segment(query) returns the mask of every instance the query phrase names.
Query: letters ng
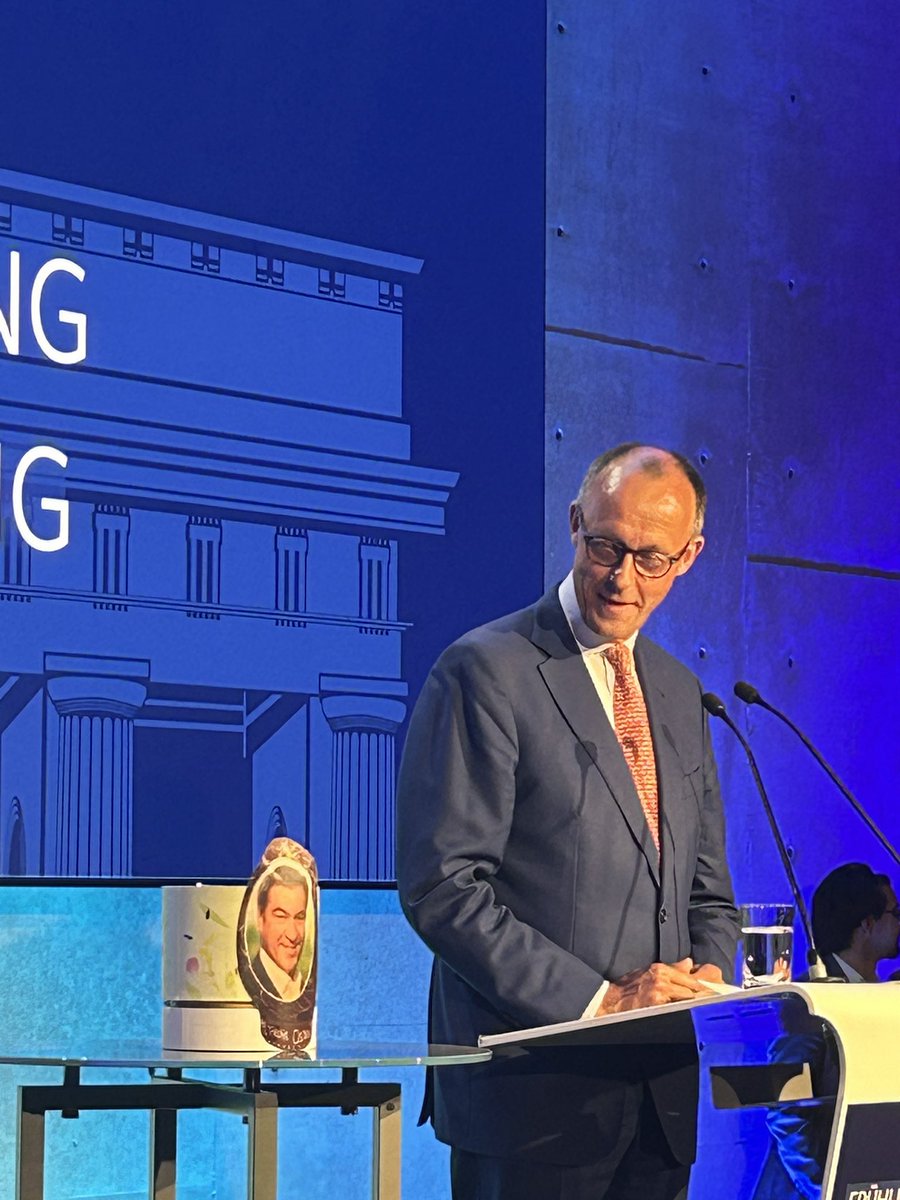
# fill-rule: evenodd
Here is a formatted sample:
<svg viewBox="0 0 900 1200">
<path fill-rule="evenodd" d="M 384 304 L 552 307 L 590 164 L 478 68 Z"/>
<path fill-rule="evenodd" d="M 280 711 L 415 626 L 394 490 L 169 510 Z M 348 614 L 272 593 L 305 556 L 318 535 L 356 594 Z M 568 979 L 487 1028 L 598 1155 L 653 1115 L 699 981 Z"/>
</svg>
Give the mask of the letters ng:
<svg viewBox="0 0 900 1200">
<path fill-rule="evenodd" d="M 67 350 L 56 346 L 47 335 L 41 309 L 43 291 L 49 279 L 57 273 L 65 273 L 72 276 L 80 283 L 84 281 L 85 271 L 79 264 L 63 258 L 54 258 L 45 262 L 36 273 L 31 287 L 30 310 L 31 327 L 36 341 L 43 354 L 55 364 L 70 365 L 85 361 L 87 341 L 87 318 L 85 313 L 60 308 L 56 315 L 59 323 L 74 326 L 76 333 L 74 348 Z M 9 251 L 9 301 L 7 313 L 0 306 L 0 341 L 8 354 L 16 357 L 20 353 L 21 299 L 21 259 L 19 251 Z"/>
</svg>

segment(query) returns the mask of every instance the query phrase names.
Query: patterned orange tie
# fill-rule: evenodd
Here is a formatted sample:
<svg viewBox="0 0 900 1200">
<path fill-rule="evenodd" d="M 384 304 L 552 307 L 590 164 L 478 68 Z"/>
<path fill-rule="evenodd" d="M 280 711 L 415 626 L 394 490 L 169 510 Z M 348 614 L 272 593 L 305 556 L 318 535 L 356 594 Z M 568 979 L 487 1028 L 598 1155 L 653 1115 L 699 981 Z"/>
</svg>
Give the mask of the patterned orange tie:
<svg viewBox="0 0 900 1200">
<path fill-rule="evenodd" d="M 613 667 L 615 675 L 613 709 L 616 734 L 633 777 L 645 817 L 658 851 L 659 845 L 658 789 L 655 758 L 646 707 L 632 667 L 632 653 L 625 643 L 615 642 L 602 651 Z"/>
</svg>

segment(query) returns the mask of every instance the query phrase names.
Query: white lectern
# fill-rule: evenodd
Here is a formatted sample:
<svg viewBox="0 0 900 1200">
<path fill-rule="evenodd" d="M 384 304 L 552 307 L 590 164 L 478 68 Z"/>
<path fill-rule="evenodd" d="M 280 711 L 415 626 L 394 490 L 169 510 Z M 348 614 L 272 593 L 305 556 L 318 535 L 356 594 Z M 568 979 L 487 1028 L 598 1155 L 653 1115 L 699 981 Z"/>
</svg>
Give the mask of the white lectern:
<svg viewBox="0 0 900 1200">
<path fill-rule="evenodd" d="M 806 1144 L 820 1146 L 821 1200 L 900 1199 L 900 982 L 877 985 L 804 983 L 730 991 L 696 1000 L 482 1038 L 479 1043 L 498 1052 L 501 1046 L 697 1044 L 701 1051 L 701 1069 L 708 1072 L 713 1105 L 719 1109 L 764 1106 L 774 1113 L 791 1108 L 793 1136 L 803 1140 L 804 1122 L 817 1133 Z M 779 1135 L 777 1119 L 770 1123 L 774 1146 Z"/>
</svg>

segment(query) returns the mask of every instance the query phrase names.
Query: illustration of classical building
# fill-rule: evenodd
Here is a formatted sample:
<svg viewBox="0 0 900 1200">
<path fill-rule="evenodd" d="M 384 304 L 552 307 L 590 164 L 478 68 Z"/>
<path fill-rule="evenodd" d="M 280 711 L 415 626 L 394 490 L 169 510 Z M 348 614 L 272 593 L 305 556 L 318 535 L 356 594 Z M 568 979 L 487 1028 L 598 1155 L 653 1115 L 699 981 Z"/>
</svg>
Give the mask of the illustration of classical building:
<svg viewBox="0 0 900 1200">
<path fill-rule="evenodd" d="M 423 265 L 415 259 L 0 170 L 0 615 L 0 871 L 48 875 L 246 875 L 268 838 L 284 831 L 311 847 L 326 878 L 391 879 L 396 732 L 406 713 L 407 688 L 401 676 L 402 613 L 398 612 L 398 545 L 409 535 L 443 533 L 445 507 L 457 474 L 414 464 L 402 408 L 403 286 Z M 58 537 L 67 518 L 69 543 L 53 552 L 28 543 Z M 40 446 L 60 451 L 66 466 L 39 452 L 24 470 L 27 454 Z"/>
</svg>

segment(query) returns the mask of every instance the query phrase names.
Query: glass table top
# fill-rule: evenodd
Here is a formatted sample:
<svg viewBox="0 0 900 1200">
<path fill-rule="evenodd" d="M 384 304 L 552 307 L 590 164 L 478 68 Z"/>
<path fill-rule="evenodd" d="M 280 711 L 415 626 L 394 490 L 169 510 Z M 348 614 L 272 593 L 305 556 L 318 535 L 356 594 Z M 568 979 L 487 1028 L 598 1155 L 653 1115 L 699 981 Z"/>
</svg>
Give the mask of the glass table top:
<svg viewBox="0 0 900 1200">
<path fill-rule="evenodd" d="M 220 1051 L 166 1050 L 158 1039 L 122 1040 L 94 1040 L 81 1046 L 63 1047 L 50 1045 L 15 1048 L 0 1043 L 0 1064 L 42 1066 L 111 1067 L 161 1069 L 193 1069 L 282 1070 L 336 1068 L 345 1069 L 462 1064 L 486 1061 L 491 1057 L 491 1050 L 468 1047 L 404 1043 L 339 1041 L 323 1039 L 316 1046 L 314 1055 L 290 1051 Z"/>
</svg>

